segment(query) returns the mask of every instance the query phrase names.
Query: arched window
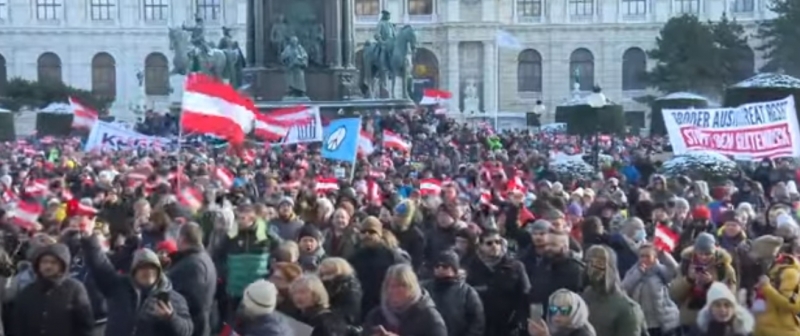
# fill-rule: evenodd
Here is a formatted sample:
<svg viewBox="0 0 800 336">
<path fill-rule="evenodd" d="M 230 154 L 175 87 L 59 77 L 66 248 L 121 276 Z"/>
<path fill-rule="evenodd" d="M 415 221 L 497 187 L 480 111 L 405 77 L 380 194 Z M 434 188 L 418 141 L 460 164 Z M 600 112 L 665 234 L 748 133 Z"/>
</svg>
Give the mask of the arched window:
<svg viewBox="0 0 800 336">
<path fill-rule="evenodd" d="M 155 52 L 148 55 L 145 60 L 145 93 L 148 95 L 165 96 L 169 95 L 169 71 L 168 60 L 162 53 Z"/>
<path fill-rule="evenodd" d="M 37 80 L 40 82 L 62 82 L 62 68 L 59 56 L 51 52 L 47 52 L 39 56 L 37 63 Z"/>
<path fill-rule="evenodd" d="M 112 98 L 116 96 L 116 75 L 115 60 L 109 53 L 102 52 L 95 55 L 92 60 L 92 90 L 93 94 L 103 97 Z"/>
<path fill-rule="evenodd" d="M 570 89 L 573 89 L 573 83 L 577 80 L 579 84 L 579 89 L 582 91 L 591 91 L 595 84 L 594 77 L 594 61 L 593 54 L 588 49 L 580 48 L 572 52 L 570 59 Z"/>
<path fill-rule="evenodd" d="M 542 92 L 542 62 L 541 55 L 535 49 L 527 49 L 519 53 L 517 74 L 518 86 L 518 92 Z"/>
<path fill-rule="evenodd" d="M 646 89 L 646 83 L 644 77 L 646 70 L 646 55 L 644 51 L 637 47 L 632 47 L 625 51 L 622 58 L 622 87 L 623 91 L 644 90 Z"/>
<path fill-rule="evenodd" d="M 6 60 L 1 54 L 0 57 L 0 96 L 3 96 L 7 85 L 7 81 L 8 79 L 7 77 Z"/>
<path fill-rule="evenodd" d="M 737 65 L 736 64 L 735 78 L 734 78 L 736 82 L 744 80 L 749 78 L 755 74 L 755 56 L 753 50 L 749 47 L 742 49 L 739 55 L 739 61 Z"/>
<path fill-rule="evenodd" d="M 438 88 L 439 80 L 439 67 L 438 60 L 433 52 L 428 49 L 419 47 L 416 51 L 415 55 L 413 57 L 413 88 L 411 96 L 415 101 L 419 101 L 422 97 L 424 89 Z"/>
</svg>

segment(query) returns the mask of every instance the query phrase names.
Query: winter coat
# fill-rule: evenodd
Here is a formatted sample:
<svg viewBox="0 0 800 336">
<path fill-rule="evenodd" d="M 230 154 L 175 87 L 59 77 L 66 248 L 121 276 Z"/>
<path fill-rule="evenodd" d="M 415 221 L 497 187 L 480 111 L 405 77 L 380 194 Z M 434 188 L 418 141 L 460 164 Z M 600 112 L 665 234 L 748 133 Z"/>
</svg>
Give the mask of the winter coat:
<svg viewBox="0 0 800 336">
<path fill-rule="evenodd" d="M 437 310 L 442 316 L 445 322 L 449 336 L 483 336 L 485 329 L 485 319 L 483 305 L 475 289 L 465 283 L 463 278 L 456 278 L 458 279 L 436 280 L 436 279 L 423 283 L 423 287 L 427 290 L 434 302 Z"/>
<path fill-rule="evenodd" d="M 402 256 L 394 250 L 384 245 L 380 245 L 375 247 L 361 247 L 349 261 L 355 271 L 358 280 L 362 287 L 363 294 L 361 304 L 362 313 L 365 314 L 373 308 L 378 306 L 380 302 L 381 287 L 387 271 L 393 265 L 404 262 Z"/>
<path fill-rule="evenodd" d="M 248 319 L 239 323 L 235 329 L 236 333 L 241 336 L 294 336 L 295 333 L 289 322 L 289 318 L 282 314 L 276 312 Z"/>
<path fill-rule="evenodd" d="M 702 309 L 698 314 L 697 323 L 686 336 L 752 336 L 755 325 L 755 321 L 752 315 L 742 306 L 737 304 L 733 319 L 724 334 L 709 330 L 714 321 L 710 311 L 706 308 Z"/>
<path fill-rule="evenodd" d="M 326 230 L 323 243 L 323 247 L 329 256 L 339 257 L 347 259 L 353 256 L 356 251 L 358 243 L 358 234 L 357 229 L 353 226 L 346 228 L 340 237 L 335 236 L 332 230 Z"/>
<path fill-rule="evenodd" d="M 320 263 L 326 256 L 326 252 L 322 246 L 318 246 L 316 250 L 309 252 L 302 249 L 300 251 L 297 263 L 300 265 L 303 270 L 311 272 L 316 271 Z"/>
<path fill-rule="evenodd" d="M 457 226 L 454 224 L 453 226 L 446 228 L 442 228 L 437 225 L 433 228 L 427 231 L 425 235 L 426 239 L 425 250 L 425 261 L 431 261 L 443 251 L 453 248 L 455 246 Z"/>
<path fill-rule="evenodd" d="M 270 232 L 271 232 L 283 240 L 297 241 L 299 235 L 300 229 L 304 226 L 304 222 L 300 218 L 295 215 L 291 215 L 288 219 L 284 219 L 279 217 L 272 219 L 268 224 Z"/>
<path fill-rule="evenodd" d="M 521 325 L 527 323 L 528 300 L 527 295 L 531 289 L 531 285 L 522 263 L 508 256 L 504 256 L 494 267 L 489 267 L 478 257 L 469 260 L 464 266 L 467 276 L 466 282 L 478 292 L 484 307 L 484 313 L 486 317 L 486 335 L 505 335 L 516 329 Z"/>
<path fill-rule="evenodd" d="M 411 258 L 411 263 L 415 270 L 419 270 L 425 260 L 426 237 L 417 225 L 412 224 L 406 231 L 392 230 L 399 243 L 399 247 L 406 251 Z"/>
<path fill-rule="evenodd" d="M 311 336 L 344 336 L 348 334 L 348 326 L 343 317 L 328 309 L 318 309 L 311 311 L 302 313 L 300 320 L 313 328 Z"/>
<path fill-rule="evenodd" d="M 361 321 L 361 305 L 363 293 L 359 282 L 354 274 L 349 276 L 340 276 L 331 280 L 324 281 L 324 285 L 328 293 L 329 297 L 330 309 L 336 313 L 342 316 L 349 325 L 359 326 Z"/>
<path fill-rule="evenodd" d="M 617 266 L 620 274 L 619 275 L 622 279 L 628 271 L 637 264 L 639 260 L 638 249 L 639 247 L 620 233 L 615 233 L 610 237 L 609 246 L 615 251 L 617 258 Z"/>
<path fill-rule="evenodd" d="M 172 259 L 172 265 L 167 273 L 174 290 L 183 295 L 187 303 L 194 327 L 193 336 L 207 336 L 211 335 L 210 316 L 213 307 L 215 294 L 217 287 L 217 276 L 216 269 L 209 255 L 201 249 L 188 249 L 177 253 Z"/>
<path fill-rule="evenodd" d="M 782 255 L 768 273 L 771 282 L 760 288 L 766 302 L 766 309 L 762 312 L 756 313 L 756 321 L 755 336 L 777 336 L 800 335 L 800 319 L 798 315 L 800 311 L 800 302 L 798 298 L 800 286 L 800 262 L 796 258 Z"/>
<path fill-rule="evenodd" d="M 191 336 L 193 331 L 192 319 L 185 299 L 173 289 L 169 279 L 162 273 L 154 288 L 145 293 L 134 284 L 134 280 L 130 276 L 118 274 L 106 256 L 100 248 L 98 240 L 92 237 L 82 239 L 82 246 L 85 256 L 87 265 L 100 290 L 106 298 L 109 306 L 108 320 L 105 335 L 110 336 L 130 335 L 135 336 Z M 157 296 L 165 292 L 173 309 L 173 315 L 166 320 L 154 314 L 157 301 Z M 159 265 L 157 257 L 153 252 L 145 249 L 137 251 L 131 269 L 135 270 L 141 263 L 150 263 Z"/>
<path fill-rule="evenodd" d="M 38 277 L 34 282 L 23 289 L 16 298 L 14 309 L 13 335 L 72 336 L 90 336 L 94 325 L 94 317 L 86 290 L 80 282 L 69 277 L 68 271 L 71 258 L 67 247 L 62 244 L 55 244 L 40 248 L 33 266 L 34 270 L 44 254 L 54 256 L 62 263 L 63 274 L 55 280 Z"/>
<path fill-rule="evenodd" d="M 214 260 L 216 261 L 218 274 L 224 279 L 226 293 L 233 298 L 241 298 L 246 287 L 254 281 L 265 277 L 268 273 L 270 256 L 280 244 L 280 239 L 270 233 L 266 223 L 257 219 L 255 224 L 250 228 L 229 233 L 222 243 L 215 252 Z"/>
<path fill-rule="evenodd" d="M 680 326 L 679 313 L 678 306 L 669 298 L 669 283 L 674 275 L 674 271 L 669 270 L 667 266 L 657 264 L 644 272 L 637 266 L 631 267 L 626 274 L 622 281 L 621 285 L 631 299 L 639 303 L 642 310 L 649 329 L 660 328 L 663 333 L 676 329 Z"/>
<path fill-rule="evenodd" d="M 409 307 L 402 313 L 395 315 L 398 323 L 394 327 L 387 316 L 389 312 L 384 310 L 381 306 L 375 307 L 366 315 L 363 326 L 362 336 L 372 336 L 375 328 L 382 326 L 388 331 L 396 334 L 399 336 L 448 336 L 446 325 L 441 315 L 436 309 L 434 302 L 427 293 L 423 293 L 422 297 L 416 302 Z"/>
<path fill-rule="evenodd" d="M 693 261 L 694 251 L 693 247 L 688 247 L 681 254 L 680 271 L 680 275 L 670 283 L 670 296 L 674 302 L 678 305 L 680 312 L 681 326 L 692 326 L 696 323 L 697 313 L 706 304 L 706 292 L 710 284 L 703 286 L 694 286 L 689 279 L 689 275 L 693 275 L 695 267 L 699 267 Z M 732 258 L 728 252 L 720 248 L 716 248 L 713 259 L 707 270 L 712 276 L 712 281 L 716 281 L 721 282 L 729 286 L 732 292 L 736 293 L 736 276 L 735 271 L 732 265 Z"/>
<path fill-rule="evenodd" d="M 544 305 L 546 310 L 549 297 L 557 290 L 563 288 L 574 292 L 578 292 L 582 291 L 584 287 L 583 283 L 585 267 L 582 261 L 573 254 L 564 258 L 542 256 L 538 254 L 533 246 L 524 251 L 519 257 L 524 267 L 530 282 L 529 302 Z"/>
</svg>

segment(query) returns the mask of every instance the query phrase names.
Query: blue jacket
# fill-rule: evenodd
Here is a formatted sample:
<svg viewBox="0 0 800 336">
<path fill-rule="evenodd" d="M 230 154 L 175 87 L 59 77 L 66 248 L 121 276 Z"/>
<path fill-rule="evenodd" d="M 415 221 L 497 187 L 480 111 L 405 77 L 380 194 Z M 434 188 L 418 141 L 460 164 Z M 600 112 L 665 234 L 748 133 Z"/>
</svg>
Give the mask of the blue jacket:
<svg viewBox="0 0 800 336">
<path fill-rule="evenodd" d="M 641 175 L 636 167 L 630 164 L 623 166 L 620 171 L 622 175 L 624 175 L 628 184 L 638 184 L 639 181 L 641 177 Z"/>
<path fill-rule="evenodd" d="M 134 284 L 134 280 L 129 276 L 118 274 L 106 255 L 101 249 L 96 238 L 90 237 L 81 239 L 81 245 L 83 249 L 86 265 L 99 290 L 106 297 L 108 304 L 108 320 L 105 336 L 192 336 L 193 325 L 186 301 L 180 294 L 173 290 L 169 281 L 162 270 L 159 279 L 151 290 L 143 290 Z M 143 264 L 160 265 L 157 255 L 149 249 L 141 249 L 136 252 L 131 269 L 132 273 Z M 155 307 L 160 293 L 165 293 L 173 310 L 172 316 L 166 319 L 159 316 L 155 313 Z"/>
<path fill-rule="evenodd" d="M 630 268 L 634 267 L 639 260 L 638 251 L 634 251 L 625 239 L 620 233 L 615 233 L 610 238 L 610 247 L 616 252 L 617 258 L 617 264 L 620 277 L 622 279 Z"/>
</svg>

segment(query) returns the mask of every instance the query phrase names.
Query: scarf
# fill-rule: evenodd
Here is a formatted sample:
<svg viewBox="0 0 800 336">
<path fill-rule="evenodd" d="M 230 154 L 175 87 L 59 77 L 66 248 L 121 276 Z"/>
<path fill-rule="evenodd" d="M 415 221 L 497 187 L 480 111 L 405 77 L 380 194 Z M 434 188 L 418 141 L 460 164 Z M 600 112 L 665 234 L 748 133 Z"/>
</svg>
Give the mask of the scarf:
<svg viewBox="0 0 800 336">
<path fill-rule="evenodd" d="M 385 326 L 388 331 L 397 333 L 400 329 L 401 322 L 400 317 L 405 312 L 422 298 L 422 294 L 418 293 L 416 296 L 403 305 L 395 307 L 389 305 L 389 304 L 383 295 L 381 302 L 381 311 L 384 318 L 388 325 Z"/>
<path fill-rule="evenodd" d="M 500 263 L 504 256 L 504 254 L 500 254 L 499 256 L 487 256 L 484 254 L 479 252 L 478 257 L 485 266 L 491 270 L 495 270 L 493 269 Z"/>
</svg>

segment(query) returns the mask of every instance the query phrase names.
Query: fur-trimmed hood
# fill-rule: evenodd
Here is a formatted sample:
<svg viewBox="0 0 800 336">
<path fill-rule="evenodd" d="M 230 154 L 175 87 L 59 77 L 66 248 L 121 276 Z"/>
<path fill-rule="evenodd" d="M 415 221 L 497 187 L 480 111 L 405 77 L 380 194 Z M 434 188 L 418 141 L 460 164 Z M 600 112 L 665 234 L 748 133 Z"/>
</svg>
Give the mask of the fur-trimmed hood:
<svg viewBox="0 0 800 336">
<path fill-rule="evenodd" d="M 715 249 L 715 259 L 713 263 L 716 265 L 732 265 L 733 259 L 731 255 L 727 251 L 719 247 Z M 694 252 L 694 248 L 695 247 L 691 246 L 684 249 L 681 253 L 681 263 L 687 262 L 691 263 Z"/>
<path fill-rule="evenodd" d="M 704 332 L 708 332 L 708 327 L 713 318 L 710 311 L 710 305 L 714 302 L 722 299 L 727 300 L 734 304 L 735 308 L 733 326 L 733 331 L 735 334 L 748 335 L 752 333 L 755 327 L 755 320 L 753 316 L 748 310 L 738 303 L 733 294 L 727 286 L 719 282 L 715 282 L 710 287 L 707 294 L 707 304 L 699 311 L 697 319 L 697 325 L 700 330 Z"/>
</svg>

